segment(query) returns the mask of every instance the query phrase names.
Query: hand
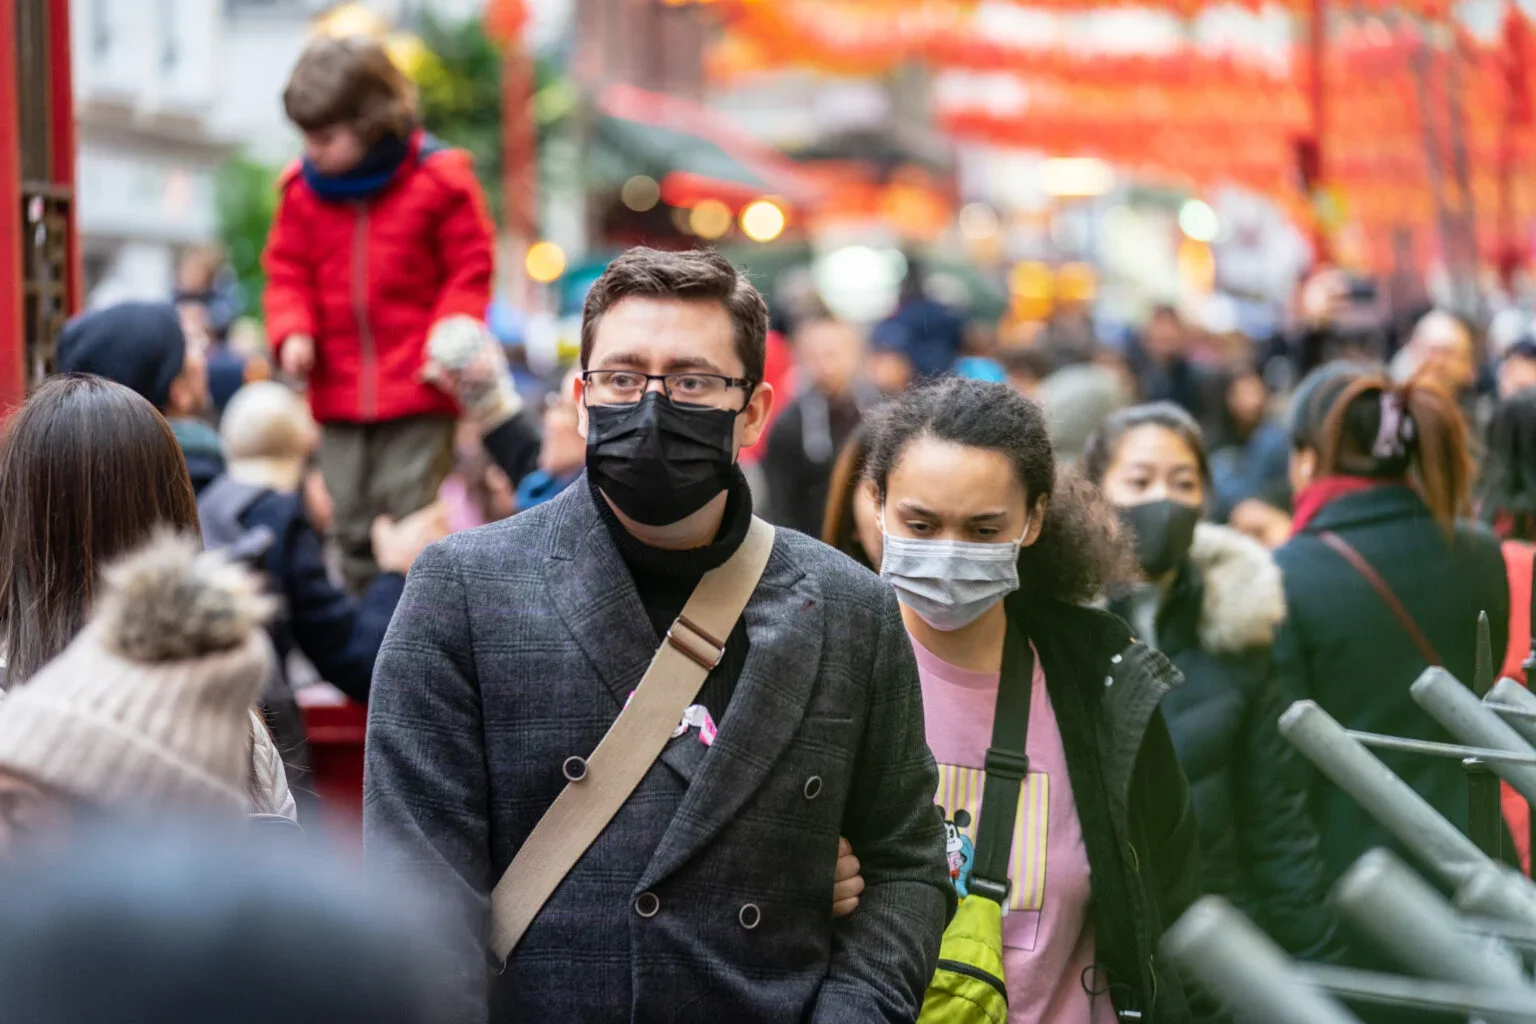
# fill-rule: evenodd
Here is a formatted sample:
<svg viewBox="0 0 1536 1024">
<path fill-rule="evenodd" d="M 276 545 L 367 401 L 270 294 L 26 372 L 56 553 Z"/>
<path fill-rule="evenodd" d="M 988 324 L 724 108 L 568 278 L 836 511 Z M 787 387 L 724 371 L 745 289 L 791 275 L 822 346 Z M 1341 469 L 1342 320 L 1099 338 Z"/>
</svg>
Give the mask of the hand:
<svg viewBox="0 0 1536 1024">
<path fill-rule="evenodd" d="M 865 883 L 860 873 L 860 865 L 847 839 L 840 836 L 838 858 L 836 864 L 832 912 L 834 916 L 840 917 L 852 914 L 859 904 L 861 895 L 865 887 Z"/>
<path fill-rule="evenodd" d="M 435 324 L 429 336 L 427 351 L 428 359 L 421 371 L 421 378 L 453 396 L 483 435 L 503 423 L 522 410 L 522 402 L 513 385 L 505 353 L 499 341 L 482 322 L 468 316 L 454 316 Z"/>
<path fill-rule="evenodd" d="M 280 361 L 283 372 L 291 378 L 298 380 L 306 379 L 313 368 L 315 361 L 315 341 L 307 335 L 291 335 L 286 339 L 281 347 Z"/>
<path fill-rule="evenodd" d="M 1260 499 L 1250 498 L 1239 503 L 1229 516 L 1229 525 L 1240 532 L 1251 537 L 1270 549 L 1278 548 L 1289 538 L 1292 527 L 1291 516 Z"/>
<path fill-rule="evenodd" d="M 432 543 L 448 535 L 448 509 L 442 502 L 436 502 L 398 521 L 385 516 L 378 517 L 373 523 L 371 537 L 374 558 L 381 570 L 387 572 L 406 573 L 423 550 Z"/>
</svg>

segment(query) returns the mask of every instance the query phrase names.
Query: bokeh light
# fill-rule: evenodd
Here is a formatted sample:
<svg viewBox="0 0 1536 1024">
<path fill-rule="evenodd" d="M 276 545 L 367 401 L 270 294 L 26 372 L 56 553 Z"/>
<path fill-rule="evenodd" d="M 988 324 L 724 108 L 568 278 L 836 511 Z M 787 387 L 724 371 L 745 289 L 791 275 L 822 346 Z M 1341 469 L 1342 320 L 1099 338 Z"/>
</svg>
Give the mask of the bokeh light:
<svg viewBox="0 0 1536 1024">
<path fill-rule="evenodd" d="M 786 219 L 784 211 L 770 199 L 759 199 L 749 204 L 741 213 L 740 224 L 742 232 L 751 240 L 761 243 L 769 242 L 779 237 L 785 229 Z"/>
<path fill-rule="evenodd" d="M 1190 199 L 1183 204 L 1178 215 L 1178 221 L 1180 228 L 1187 237 L 1197 242 L 1208 243 L 1215 242 L 1220 233 L 1220 220 L 1214 209 L 1204 201 L 1197 199 Z"/>
<path fill-rule="evenodd" d="M 564 273 L 567 263 L 567 258 L 563 249 L 554 242 L 540 241 L 530 247 L 525 258 L 525 268 L 529 278 L 536 282 L 546 284 L 554 282 Z"/>
<path fill-rule="evenodd" d="M 627 180 L 620 189 L 620 197 L 625 206 L 637 212 L 646 212 L 654 208 L 660 200 L 660 187 L 654 179 L 645 175 L 635 175 Z"/>
<path fill-rule="evenodd" d="M 694 233 L 707 240 L 714 240 L 723 237 L 730 229 L 733 219 L 732 212 L 726 204 L 716 199 L 704 199 L 694 206 L 689 217 L 689 225 Z"/>
<path fill-rule="evenodd" d="M 985 203 L 973 202 L 963 206 L 958 215 L 959 232 L 967 239 L 976 242 L 988 240 L 996 236 L 999 228 L 999 219 L 994 209 Z"/>
</svg>

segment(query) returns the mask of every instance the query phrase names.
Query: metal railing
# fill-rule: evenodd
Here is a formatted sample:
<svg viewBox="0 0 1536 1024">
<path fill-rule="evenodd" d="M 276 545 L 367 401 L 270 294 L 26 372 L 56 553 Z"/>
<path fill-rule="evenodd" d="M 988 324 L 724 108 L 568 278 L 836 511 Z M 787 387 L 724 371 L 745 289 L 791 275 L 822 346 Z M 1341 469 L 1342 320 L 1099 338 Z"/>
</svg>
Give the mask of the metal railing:
<svg viewBox="0 0 1536 1024">
<path fill-rule="evenodd" d="M 1476 676 L 1470 689 L 1443 668 L 1428 668 L 1409 688 L 1414 701 L 1458 742 L 1445 743 L 1348 730 L 1313 701 L 1297 701 L 1279 718 L 1279 731 L 1325 776 L 1357 802 L 1455 895 L 1449 901 L 1396 855 L 1384 849 L 1369 850 L 1337 880 L 1328 901 L 1364 939 L 1419 975 L 1411 977 L 1294 961 L 1228 902 L 1216 896 L 1199 900 L 1164 936 L 1165 948 L 1195 980 L 1227 1003 L 1239 1020 L 1267 1024 L 1359 1024 L 1341 1001 L 1449 1012 L 1496 1024 L 1536 1024 L 1536 986 L 1527 970 L 1527 957 L 1536 958 L 1536 884 L 1504 861 L 1500 781 L 1507 782 L 1536 809 L 1536 696 L 1512 679 L 1495 682 L 1487 615 L 1479 619 Z M 1375 748 L 1460 760 L 1468 773 L 1470 812 L 1467 833 L 1452 824 L 1371 751 Z M 1535 639 L 1527 670 L 1536 665 Z"/>
</svg>

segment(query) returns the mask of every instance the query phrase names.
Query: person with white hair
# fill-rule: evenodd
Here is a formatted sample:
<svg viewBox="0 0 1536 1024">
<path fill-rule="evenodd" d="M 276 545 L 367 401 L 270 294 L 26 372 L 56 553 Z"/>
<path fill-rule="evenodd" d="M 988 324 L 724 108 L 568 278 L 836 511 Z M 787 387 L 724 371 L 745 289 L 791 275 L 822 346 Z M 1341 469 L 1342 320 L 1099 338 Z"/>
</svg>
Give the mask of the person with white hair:
<svg viewBox="0 0 1536 1024">
<path fill-rule="evenodd" d="M 299 649 L 324 679 L 355 699 L 366 702 L 377 652 L 404 587 L 404 576 L 422 549 L 448 532 L 442 507 L 433 505 L 397 523 L 381 517 L 373 528 L 373 552 L 381 570 L 359 597 L 353 598 L 331 578 L 324 558 L 324 539 L 306 515 L 300 486 L 319 435 L 304 400 L 289 388 L 276 382 L 255 382 L 240 389 L 228 403 L 221 425 L 221 439 L 228 458 L 228 469 L 199 495 L 198 511 L 206 547 L 225 550 L 263 573 L 270 591 L 281 599 L 282 612 L 267 626 L 278 658 L 263 701 L 275 736 L 290 768 L 290 786 L 296 790 L 306 766 L 304 731 L 285 671 L 288 652 Z"/>
</svg>

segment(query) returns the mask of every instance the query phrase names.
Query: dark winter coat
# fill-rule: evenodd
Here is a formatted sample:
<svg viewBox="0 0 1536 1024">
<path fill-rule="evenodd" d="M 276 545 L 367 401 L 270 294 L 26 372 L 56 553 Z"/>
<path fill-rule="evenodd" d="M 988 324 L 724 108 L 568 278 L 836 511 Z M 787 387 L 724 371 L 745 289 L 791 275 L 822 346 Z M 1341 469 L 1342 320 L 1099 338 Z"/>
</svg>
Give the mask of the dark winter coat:
<svg viewBox="0 0 1536 1024">
<path fill-rule="evenodd" d="M 372 580 L 360 599 L 354 599 L 331 579 L 324 560 L 323 539 L 304 513 L 299 495 L 269 490 L 248 509 L 241 522 L 249 528 L 267 527 L 275 539 L 261 566 L 282 601 L 283 613 L 272 627 L 274 645 L 281 659 L 296 647 L 314 666 L 320 677 L 356 700 L 367 702 L 375 660 L 404 586 L 404 577 L 397 573 L 382 572 Z"/>
<path fill-rule="evenodd" d="M 1117 1011 L 1139 1011 L 1147 1024 L 1170 1024 L 1214 1018 L 1211 1008 L 1193 1000 L 1176 968 L 1158 949 L 1162 934 L 1202 892 L 1197 827 L 1189 789 L 1158 705 L 1180 680 L 1166 656 L 1133 641 L 1127 624 L 1106 612 L 1052 601 L 1034 602 L 1017 593 L 1006 602 L 1010 618 L 1031 638 L 1038 652 L 1061 735 L 1090 867 L 1097 964 L 1101 983 L 1108 983 Z"/>
<path fill-rule="evenodd" d="M 1482 610 L 1489 614 L 1494 652 L 1505 650 L 1509 600 L 1505 567 L 1498 540 L 1480 527 L 1462 523 L 1450 538 L 1437 526 L 1422 498 L 1406 485 L 1390 485 L 1343 496 L 1324 506 L 1304 531 L 1278 550 L 1275 556 L 1283 574 L 1288 616 L 1274 648 L 1285 700 L 1312 699 L 1347 728 L 1443 742 L 1452 739 L 1412 700 L 1408 689 L 1427 665 L 1405 630 L 1365 579 L 1317 535 L 1332 530 L 1359 551 L 1394 592 L 1449 671 L 1468 684 L 1473 678 L 1477 617 Z M 1321 836 L 1326 881 L 1330 884 L 1361 855 L 1374 846 L 1402 849 L 1353 799 L 1312 770 L 1308 800 Z M 1465 772 L 1456 760 L 1379 750 L 1375 754 L 1461 830 L 1468 826 L 1468 790 Z"/>
<path fill-rule="evenodd" d="M 934 794 L 939 777 L 925 742 L 918 674 L 892 589 L 836 551 L 783 529 L 742 618 L 750 641 L 739 681 L 712 745 L 701 759 L 695 734 L 675 738 L 535 918 L 491 993 L 490 1021 L 509 1022 L 812 1022 L 816 1024 L 897 1024 L 915 1019 L 953 899 Z M 654 655 L 657 635 L 585 480 L 550 501 L 503 521 L 435 543 L 417 560 L 378 664 L 369 712 L 364 813 L 365 853 L 376 868 L 419 884 L 451 918 L 453 1003 L 442 1007 L 442 1021 L 486 1024 L 489 892 L 564 784 L 560 765 L 597 747 Z M 829 904 L 840 834 L 857 849 L 867 886 L 856 914 L 834 921 Z"/>
<path fill-rule="evenodd" d="M 833 465 L 844 445 L 860 423 L 863 398 L 850 395 L 833 401 L 813 390 L 796 398 L 775 421 L 768 437 L 763 467 L 771 500 L 771 521 L 813 536 L 821 535 Z"/>
<path fill-rule="evenodd" d="M 1305 774 L 1299 753 L 1280 736 L 1276 724 L 1283 708 L 1272 655 L 1274 636 L 1285 615 L 1285 593 L 1278 568 L 1266 549 L 1231 529 L 1202 523 L 1187 559 L 1159 612 L 1155 642 L 1186 680 L 1163 701 L 1162 709 L 1191 789 L 1199 830 L 1205 892 L 1226 896 L 1294 955 L 1313 959 L 1332 952 L 1333 920 L 1323 903 L 1325 891 L 1317 830 L 1308 812 Z"/>
</svg>

